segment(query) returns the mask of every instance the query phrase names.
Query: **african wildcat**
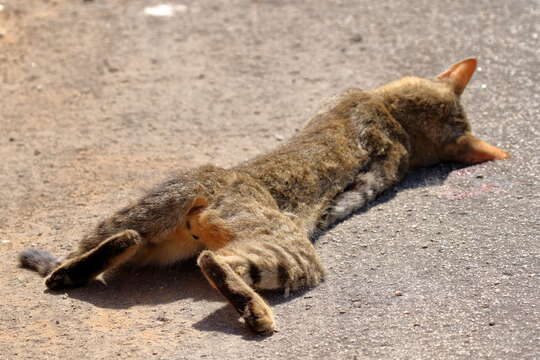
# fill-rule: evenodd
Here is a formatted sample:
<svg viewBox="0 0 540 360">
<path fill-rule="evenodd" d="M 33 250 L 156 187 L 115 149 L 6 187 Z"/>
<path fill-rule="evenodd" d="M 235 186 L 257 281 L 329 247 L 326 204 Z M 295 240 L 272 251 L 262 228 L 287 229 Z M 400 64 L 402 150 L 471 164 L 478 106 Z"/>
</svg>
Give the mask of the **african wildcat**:
<svg viewBox="0 0 540 360">
<path fill-rule="evenodd" d="M 275 328 L 272 311 L 255 290 L 282 289 L 287 293 L 291 290 L 317 285 L 324 278 L 324 269 L 309 238 L 316 231 L 347 216 L 399 181 L 409 169 L 445 161 L 472 163 L 509 158 L 507 153 L 473 137 L 459 98 L 475 71 L 476 59 L 468 59 L 454 65 L 433 80 L 408 77 L 370 91 L 351 89 L 341 94 L 323 111 L 314 116 L 300 133 L 275 150 L 229 169 L 207 166 L 187 171 L 157 187 L 133 205 L 126 207 L 102 222 L 80 242 L 79 249 L 71 254 L 62 262 L 45 252 L 31 249 L 20 254 L 21 265 L 49 275 L 45 282 L 48 288 L 55 289 L 82 285 L 109 269 L 122 263 L 145 264 L 167 264 L 198 255 L 198 264 L 209 282 L 228 299 L 252 330 L 259 333 L 272 333 Z"/>
</svg>

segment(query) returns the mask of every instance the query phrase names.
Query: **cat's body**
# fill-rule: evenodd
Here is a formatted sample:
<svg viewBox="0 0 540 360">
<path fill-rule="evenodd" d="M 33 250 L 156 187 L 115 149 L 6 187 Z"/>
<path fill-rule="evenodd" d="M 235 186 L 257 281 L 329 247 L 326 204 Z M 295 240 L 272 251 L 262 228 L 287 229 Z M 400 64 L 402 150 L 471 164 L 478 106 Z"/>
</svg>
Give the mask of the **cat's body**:
<svg viewBox="0 0 540 360">
<path fill-rule="evenodd" d="M 304 129 L 276 150 L 229 169 L 207 166 L 184 172 L 150 192 L 135 204 L 121 210 L 98 225 L 95 230 L 82 240 L 78 249 L 61 263 L 44 252 L 29 250 L 21 254 L 21 264 L 45 275 L 51 272 L 46 281 L 47 286 L 52 289 L 82 285 L 109 269 L 122 263 L 145 264 L 166 264 L 197 256 L 199 265 L 209 282 L 225 296 L 242 316 L 252 330 L 262 333 L 272 332 L 275 327 L 271 310 L 255 290 L 282 289 L 286 292 L 318 284 L 324 278 L 324 269 L 309 238 L 316 231 L 346 217 L 402 178 L 411 167 L 425 166 L 444 161 L 460 161 L 472 163 L 509 157 L 505 152 L 473 138 L 458 99 L 474 71 L 477 61 L 469 59 L 453 66 L 435 80 L 407 78 L 371 91 L 352 89 L 345 91 L 308 122 Z"/>
</svg>

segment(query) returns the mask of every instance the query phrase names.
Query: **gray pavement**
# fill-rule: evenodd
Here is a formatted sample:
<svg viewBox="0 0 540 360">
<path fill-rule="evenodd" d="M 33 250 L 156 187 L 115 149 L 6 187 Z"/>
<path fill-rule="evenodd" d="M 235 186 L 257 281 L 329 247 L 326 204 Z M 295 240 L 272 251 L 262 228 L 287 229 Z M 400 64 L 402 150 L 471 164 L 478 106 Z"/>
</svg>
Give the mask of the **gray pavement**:
<svg viewBox="0 0 540 360">
<path fill-rule="evenodd" d="M 540 143 L 540 3 L 536 1 L 364 1 L 171 1 L 173 17 L 146 16 L 144 9 L 159 3 L 139 0 L 99 1 L 0 0 L 5 7 L 0 13 L 0 249 L 5 259 L 0 263 L 0 350 L 4 359 L 82 358 L 181 359 L 534 359 L 540 357 L 539 147 Z M 477 136 L 511 153 L 511 160 L 466 167 L 447 165 L 416 171 L 370 206 L 319 237 L 316 244 L 329 271 L 327 281 L 315 289 L 288 297 L 270 294 L 280 332 L 266 339 L 251 335 L 237 320 L 237 314 L 205 282 L 193 264 L 122 272 L 107 282 L 58 294 L 47 293 L 39 276 L 16 268 L 16 253 L 32 245 L 65 255 L 90 226 L 178 168 L 195 167 L 209 162 L 226 167 L 270 149 L 294 133 L 325 99 L 347 87 L 370 88 L 406 75 L 435 76 L 450 64 L 470 56 L 477 56 L 480 68 L 462 98 Z"/>
</svg>

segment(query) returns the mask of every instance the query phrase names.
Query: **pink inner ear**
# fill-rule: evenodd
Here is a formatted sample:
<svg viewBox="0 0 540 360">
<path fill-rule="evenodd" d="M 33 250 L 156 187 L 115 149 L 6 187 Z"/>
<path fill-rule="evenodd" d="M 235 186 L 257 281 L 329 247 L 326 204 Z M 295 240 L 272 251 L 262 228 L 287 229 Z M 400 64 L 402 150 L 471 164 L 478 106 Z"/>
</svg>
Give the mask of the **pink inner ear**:
<svg viewBox="0 0 540 360">
<path fill-rule="evenodd" d="M 476 69 L 477 64 L 477 60 L 474 58 L 469 58 L 453 65 L 449 67 L 446 71 L 437 76 L 438 79 L 449 79 L 453 81 L 454 87 L 454 91 L 459 95 L 463 92 L 474 73 Z"/>
<path fill-rule="evenodd" d="M 494 160 L 501 160 L 510 158 L 510 155 L 504 151 L 496 147 L 478 139 L 472 136 L 468 136 L 461 141 L 459 145 L 463 150 L 459 160 L 467 163 L 474 164 Z"/>
</svg>

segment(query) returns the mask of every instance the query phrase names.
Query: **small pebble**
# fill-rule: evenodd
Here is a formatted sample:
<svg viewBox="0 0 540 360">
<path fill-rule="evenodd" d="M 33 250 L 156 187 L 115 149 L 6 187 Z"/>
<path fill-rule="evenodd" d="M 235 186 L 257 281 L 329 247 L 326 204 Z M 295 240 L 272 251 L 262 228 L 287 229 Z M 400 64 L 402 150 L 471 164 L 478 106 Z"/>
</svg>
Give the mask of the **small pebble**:
<svg viewBox="0 0 540 360">
<path fill-rule="evenodd" d="M 350 40 L 355 43 L 359 43 L 363 41 L 363 36 L 359 34 L 355 34 L 357 35 L 352 36 Z"/>
<path fill-rule="evenodd" d="M 402 296 L 403 295 L 401 291 L 397 290 L 398 291 L 395 291 L 394 295 L 397 296 Z"/>
<path fill-rule="evenodd" d="M 114 66 L 106 59 L 104 59 L 103 62 L 104 65 L 110 73 L 114 73 L 119 71 L 119 68 L 118 68 Z"/>
</svg>

